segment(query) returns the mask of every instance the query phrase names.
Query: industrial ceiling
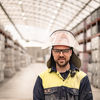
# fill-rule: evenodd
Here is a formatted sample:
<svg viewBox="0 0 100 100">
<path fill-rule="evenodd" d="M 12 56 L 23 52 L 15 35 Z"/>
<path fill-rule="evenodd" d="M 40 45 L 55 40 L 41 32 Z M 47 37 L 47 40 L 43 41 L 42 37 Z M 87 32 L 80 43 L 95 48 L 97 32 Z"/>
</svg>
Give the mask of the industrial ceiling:
<svg viewBox="0 0 100 100">
<path fill-rule="evenodd" d="M 86 17 L 91 14 L 94 10 L 100 6 L 100 0 L 0 0 L 0 25 L 1 23 L 4 27 L 9 26 L 11 27 L 12 26 L 16 32 L 17 35 L 18 33 L 20 37 L 24 40 L 32 40 L 32 37 L 34 37 L 33 40 L 37 38 L 34 36 L 38 33 L 32 33 L 34 29 L 34 28 L 32 27 L 37 27 L 49 31 L 47 32 L 51 32 L 57 29 L 61 29 L 63 28 L 69 30 L 70 30 L 81 21 Z M 42 31 L 40 34 L 45 37 L 45 35 Z M 32 31 L 29 30 L 33 29 Z M 31 37 L 28 37 L 29 36 Z"/>
</svg>

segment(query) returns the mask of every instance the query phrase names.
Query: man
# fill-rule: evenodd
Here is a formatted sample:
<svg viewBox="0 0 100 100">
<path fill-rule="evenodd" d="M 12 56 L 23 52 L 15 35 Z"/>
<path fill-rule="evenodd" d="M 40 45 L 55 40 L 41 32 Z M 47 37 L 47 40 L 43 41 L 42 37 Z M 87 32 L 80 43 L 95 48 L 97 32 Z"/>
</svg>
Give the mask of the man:
<svg viewBox="0 0 100 100">
<path fill-rule="evenodd" d="M 47 63 L 48 69 L 44 72 L 40 74 L 37 78 L 34 88 L 33 93 L 33 99 L 36 100 L 93 100 L 93 98 L 90 84 L 88 78 L 88 76 L 83 72 L 79 70 L 80 66 L 81 66 L 80 59 L 76 55 L 74 51 L 79 49 L 79 47 L 78 43 L 75 39 L 71 32 L 70 32 L 66 30 L 56 30 L 51 36 L 48 44 L 52 43 L 51 44 L 52 47 L 51 52 L 51 56 Z"/>
</svg>

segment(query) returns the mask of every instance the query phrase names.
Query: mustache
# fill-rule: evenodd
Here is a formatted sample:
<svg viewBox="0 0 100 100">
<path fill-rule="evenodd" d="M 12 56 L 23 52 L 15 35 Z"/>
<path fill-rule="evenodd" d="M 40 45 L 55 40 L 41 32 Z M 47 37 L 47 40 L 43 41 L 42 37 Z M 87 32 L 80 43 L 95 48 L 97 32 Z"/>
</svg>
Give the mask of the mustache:
<svg viewBox="0 0 100 100">
<path fill-rule="evenodd" d="M 65 57 L 61 57 L 61 55 L 58 59 L 58 60 L 61 59 L 65 59 Z"/>
</svg>

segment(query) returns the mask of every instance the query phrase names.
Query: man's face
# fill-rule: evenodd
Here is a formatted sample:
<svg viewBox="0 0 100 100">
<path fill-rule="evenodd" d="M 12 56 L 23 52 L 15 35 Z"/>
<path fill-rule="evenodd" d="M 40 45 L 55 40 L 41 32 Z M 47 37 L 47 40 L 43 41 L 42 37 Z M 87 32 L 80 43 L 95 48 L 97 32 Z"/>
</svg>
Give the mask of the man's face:
<svg viewBox="0 0 100 100">
<path fill-rule="evenodd" d="M 52 52 L 54 59 L 56 63 L 59 67 L 65 67 L 69 62 L 70 58 L 72 54 L 72 49 L 71 51 L 70 47 L 61 45 L 57 45 L 53 47 Z"/>
</svg>

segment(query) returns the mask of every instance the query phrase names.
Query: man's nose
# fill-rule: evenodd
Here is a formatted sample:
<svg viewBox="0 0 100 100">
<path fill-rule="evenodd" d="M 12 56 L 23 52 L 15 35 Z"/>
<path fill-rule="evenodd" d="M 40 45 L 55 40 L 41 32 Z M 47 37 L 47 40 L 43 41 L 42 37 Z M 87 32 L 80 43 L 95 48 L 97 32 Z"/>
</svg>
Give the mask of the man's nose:
<svg viewBox="0 0 100 100">
<path fill-rule="evenodd" d="M 63 56 L 63 52 L 61 50 L 59 54 L 61 56 Z"/>
</svg>

